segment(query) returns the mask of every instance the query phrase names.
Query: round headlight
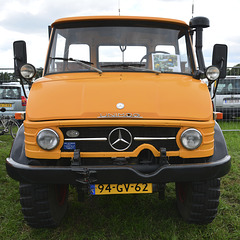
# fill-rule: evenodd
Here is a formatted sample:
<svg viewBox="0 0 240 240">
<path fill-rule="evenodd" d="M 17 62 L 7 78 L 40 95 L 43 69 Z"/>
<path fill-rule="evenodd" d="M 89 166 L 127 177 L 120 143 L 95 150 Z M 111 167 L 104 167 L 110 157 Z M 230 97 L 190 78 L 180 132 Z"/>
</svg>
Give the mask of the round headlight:
<svg viewBox="0 0 240 240">
<path fill-rule="evenodd" d="M 206 73 L 206 77 L 209 79 L 207 80 L 214 81 L 218 79 L 220 75 L 220 71 L 217 67 L 213 66 L 211 66 L 207 68 Z"/>
<path fill-rule="evenodd" d="M 189 150 L 193 150 L 197 148 L 201 145 L 202 141 L 202 135 L 198 130 L 191 128 L 186 130 L 181 134 L 181 142 L 184 147 Z"/>
<path fill-rule="evenodd" d="M 54 130 L 50 129 L 44 129 L 40 131 L 37 136 L 37 142 L 40 147 L 45 150 L 51 150 L 55 148 L 56 148 L 59 143 L 59 136 Z"/>
<path fill-rule="evenodd" d="M 35 75 L 36 74 L 36 70 L 34 66 L 30 64 L 25 64 L 21 67 L 20 72 L 21 76 L 26 79 L 28 80 L 32 79 Z"/>
</svg>

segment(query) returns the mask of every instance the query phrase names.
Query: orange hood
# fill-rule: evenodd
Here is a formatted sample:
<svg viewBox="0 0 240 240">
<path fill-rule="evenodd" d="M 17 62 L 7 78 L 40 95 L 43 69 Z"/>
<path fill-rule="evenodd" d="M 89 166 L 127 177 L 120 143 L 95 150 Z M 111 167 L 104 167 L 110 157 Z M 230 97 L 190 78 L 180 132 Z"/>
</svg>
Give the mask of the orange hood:
<svg viewBox="0 0 240 240">
<path fill-rule="evenodd" d="M 30 121 L 73 119 L 121 118 L 161 119 L 209 121 L 212 117 L 212 106 L 208 90 L 206 84 L 189 76 L 175 74 L 135 73 L 103 73 L 101 74 L 95 73 L 74 73 L 51 75 L 37 80 L 33 85 L 29 96 L 26 113 L 26 118 Z M 121 110 L 116 107 L 118 103 L 125 104 Z"/>
</svg>

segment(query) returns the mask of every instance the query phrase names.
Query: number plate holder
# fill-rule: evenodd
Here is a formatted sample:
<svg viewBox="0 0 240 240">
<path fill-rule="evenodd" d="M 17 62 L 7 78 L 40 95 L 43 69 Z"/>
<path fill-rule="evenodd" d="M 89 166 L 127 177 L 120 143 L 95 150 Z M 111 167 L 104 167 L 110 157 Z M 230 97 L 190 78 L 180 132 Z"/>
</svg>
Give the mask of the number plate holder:
<svg viewBox="0 0 240 240">
<path fill-rule="evenodd" d="M 91 195 L 102 195 L 121 194 L 144 194 L 151 193 L 153 192 L 152 187 L 152 183 L 129 183 L 125 184 L 94 184 L 90 185 L 90 191 Z"/>
</svg>

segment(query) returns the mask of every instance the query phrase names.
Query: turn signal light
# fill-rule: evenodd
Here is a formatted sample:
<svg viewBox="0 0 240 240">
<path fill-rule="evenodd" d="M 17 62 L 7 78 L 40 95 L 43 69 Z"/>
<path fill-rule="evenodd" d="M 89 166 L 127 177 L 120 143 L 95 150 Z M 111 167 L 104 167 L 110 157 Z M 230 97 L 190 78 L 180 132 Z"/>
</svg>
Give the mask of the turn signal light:
<svg viewBox="0 0 240 240">
<path fill-rule="evenodd" d="M 223 113 L 219 112 L 214 112 L 214 120 L 219 120 L 223 119 Z"/>
<path fill-rule="evenodd" d="M 15 119 L 20 120 L 25 120 L 25 112 L 19 112 L 15 113 Z"/>
</svg>

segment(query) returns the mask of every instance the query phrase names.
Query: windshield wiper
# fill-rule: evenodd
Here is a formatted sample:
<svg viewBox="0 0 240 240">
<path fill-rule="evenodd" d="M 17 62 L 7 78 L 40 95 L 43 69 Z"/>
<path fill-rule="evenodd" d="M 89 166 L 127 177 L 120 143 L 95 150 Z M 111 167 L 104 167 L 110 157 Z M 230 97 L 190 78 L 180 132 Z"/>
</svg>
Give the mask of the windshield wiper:
<svg viewBox="0 0 240 240">
<path fill-rule="evenodd" d="M 145 64 L 139 64 L 141 63 L 137 64 L 131 63 L 133 64 L 129 63 L 120 63 L 118 64 L 112 64 L 102 65 L 101 68 L 108 67 L 124 67 L 122 68 L 126 67 L 124 68 L 133 67 L 139 67 L 139 68 L 143 66 L 145 66 Z"/>
<path fill-rule="evenodd" d="M 161 72 L 161 71 L 144 68 L 140 68 L 146 65 L 144 64 L 140 64 L 142 63 L 136 64 L 130 64 L 126 63 L 122 63 L 120 64 L 116 64 L 102 65 L 101 68 L 108 67 L 117 67 L 130 68 L 134 70 L 139 70 L 143 71 L 152 72 L 158 74 L 162 73 Z"/>
<path fill-rule="evenodd" d="M 91 69 L 97 71 L 100 75 L 102 72 L 103 71 L 99 69 L 92 66 L 90 66 L 94 63 L 90 62 L 81 60 L 70 58 L 53 57 L 52 57 L 49 58 L 57 60 L 69 61 L 73 61 L 77 63 L 82 66 L 87 67 L 85 68 Z"/>
</svg>

